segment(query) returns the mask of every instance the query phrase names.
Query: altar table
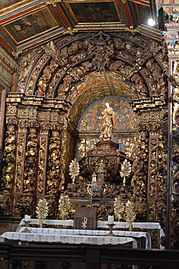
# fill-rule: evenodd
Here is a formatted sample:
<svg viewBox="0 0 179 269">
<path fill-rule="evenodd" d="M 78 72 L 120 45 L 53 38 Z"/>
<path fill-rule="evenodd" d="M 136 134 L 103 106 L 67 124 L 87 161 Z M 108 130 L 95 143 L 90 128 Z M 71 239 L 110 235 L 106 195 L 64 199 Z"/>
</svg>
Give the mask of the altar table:
<svg viewBox="0 0 179 269">
<path fill-rule="evenodd" d="M 126 222 L 119 222 L 115 221 L 114 224 L 113 234 L 114 233 L 118 232 L 120 236 L 139 237 L 137 238 L 144 237 L 146 238 L 146 247 L 144 248 L 160 248 L 160 244 L 161 238 L 164 234 L 163 230 L 158 222 L 133 222 L 133 230 L 131 235 L 129 231 L 127 231 L 129 228 L 129 224 Z M 54 227 L 68 229 L 66 228 L 71 228 L 70 230 L 75 230 L 73 229 L 74 220 L 70 219 L 66 220 L 56 220 L 46 219 L 44 222 L 44 227 L 50 227 L 48 228 Z M 101 229 L 104 230 L 109 230 L 108 221 L 102 221 L 98 220 L 97 223 L 97 229 L 98 233 Z M 30 221 L 30 225 L 33 226 L 38 226 L 39 224 L 38 219 L 31 219 Z M 16 231 L 20 231 L 21 229 L 24 225 L 24 219 L 22 219 L 18 226 Z M 85 234 L 85 230 L 83 230 L 84 232 Z"/>
<path fill-rule="evenodd" d="M 40 243 L 44 242 L 53 243 L 72 244 L 76 244 L 97 245 L 121 245 L 129 243 L 132 243 L 132 248 L 137 248 L 137 242 L 134 238 L 130 237 L 109 236 L 103 235 L 94 235 L 70 234 L 66 234 L 65 231 L 62 233 L 50 233 L 40 232 L 36 233 L 30 232 L 31 233 L 17 232 L 7 232 L 3 233 L 0 237 L 7 240 L 23 241 L 28 242 L 36 242 Z"/>
</svg>

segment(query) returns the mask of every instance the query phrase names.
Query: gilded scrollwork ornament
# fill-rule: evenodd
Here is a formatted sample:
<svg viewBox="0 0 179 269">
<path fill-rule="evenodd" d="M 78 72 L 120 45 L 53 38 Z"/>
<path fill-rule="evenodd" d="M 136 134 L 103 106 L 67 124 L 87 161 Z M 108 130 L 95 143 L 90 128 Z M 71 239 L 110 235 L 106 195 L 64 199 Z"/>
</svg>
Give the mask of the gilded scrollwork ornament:
<svg viewBox="0 0 179 269">
<path fill-rule="evenodd" d="M 167 146 L 164 137 L 165 134 L 161 132 L 162 128 L 159 128 L 160 132 L 156 133 L 150 133 L 149 144 L 150 152 L 149 150 L 150 156 L 149 168 L 148 183 L 148 209 L 149 207 L 148 216 L 149 220 L 153 221 L 155 220 L 160 221 L 161 225 L 165 225 L 166 221 L 166 200 L 167 178 L 167 154 L 166 150 Z"/>
<path fill-rule="evenodd" d="M 25 214 L 33 214 L 35 206 L 35 196 L 34 196 L 30 193 L 25 193 L 21 195 L 17 195 L 15 199 L 14 198 L 14 202 L 13 215 L 17 217 L 24 217 Z"/>
<path fill-rule="evenodd" d="M 48 144 L 50 125 L 50 118 L 50 114 L 47 112 L 45 112 L 40 114 L 40 119 L 44 121 L 41 121 L 40 124 L 39 142 L 38 161 L 38 165 L 37 188 L 37 194 L 40 195 L 45 194 L 46 190 L 46 180 L 47 166 L 48 152 L 48 148 L 49 144 Z M 46 123 L 45 121 L 46 118 Z"/>
<path fill-rule="evenodd" d="M 46 192 L 49 196 L 49 194 L 54 194 L 58 192 L 60 180 L 60 166 L 61 148 L 61 144 L 60 131 L 56 130 L 52 130 L 51 135 L 49 142 L 49 151 L 48 160 L 47 167 L 48 165 L 47 175 Z"/>
<path fill-rule="evenodd" d="M 124 219 L 125 208 L 125 204 L 121 196 L 117 196 L 116 198 L 115 196 L 114 205 L 114 213 L 115 217 L 118 221 L 122 221 L 120 220 Z"/>
<path fill-rule="evenodd" d="M 15 192 L 22 192 L 23 180 L 24 166 L 22 166 L 22 163 L 24 163 L 25 157 L 25 149 L 26 133 L 23 133 L 18 135 L 18 144 L 16 156 L 16 165 L 15 182 Z"/>
<path fill-rule="evenodd" d="M 53 75 L 55 71 L 58 66 L 58 64 L 52 59 L 49 65 L 47 67 L 46 65 L 43 71 L 43 74 L 38 81 L 37 85 L 38 85 L 37 91 L 36 94 L 38 96 L 45 96 L 47 91 L 47 88 L 51 79 L 51 78 Z"/>
<path fill-rule="evenodd" d="M 34 94 L 35 86 L 36 79 L 40 69 L 43 67 L 48 60 L 49 58 L 49 56 L 45 54 L 43 54 L 43 56 L 39 59 L 34 67 L 32 67 L 32 71 L 27 85 L 25 90 L 25 94 L 29 96 L 32 96 Z"/>
<path fill-rule="evenodd" d="M 142 132 L 138 134 L 137 138 L 138 144 L 137 142 L 133 151 L 133 160 L 132 171 L 133 175 L 132 179 L 131 184 L 133 190 L 133 194 L 135 197 L 135 202 L 138 203 L 140 202 L 141 208 L 140 206 L 140 211 L 137 212 L 137 215 L 138 219 L 146 219 L 147 210 L 146 197 L 147 199 L 146 186 L 147 179 L 148 161 L 148 157 L 147 159 L 148 153 L 148 137 L 147 133 L 143 132 Z"/>
<path fill-rule="evenodd" d="M 16 137 L 15 126 L 13 125 L 8 125 L 7 128 L 5 141 L 5 145 L 3 161 L 3 185 L 6 190 L 12 190 L 13 182 L 14 178 L 13 173 L 14 175 L 15 163 L 15 151 L 16 147 L 15 145 Z"/>
<path fill-rule="evenodd" d="M 172 163 L 171 178 L 172 182 L 171 191 L 172 196 L 171 201 L 170 219 L 171 229 L 170 235 L 172 248 L 178 248 L 179 239 L 178 236 L 178 216 L 179 218 L 178 209 L 178 204 L 179 190 L 178 192 L 179 186 L 179 134 L 179 61 L 176 61 L 174 65 L 173 80 L 173 115 L 172 120 L 173 118 L 172 147 Z"/>
<path fill-rule="evenodd" d="M 32 51 L 32 52 L 25 55 L 22 55 L 20 58 L 19 64 L 18 77 L 18 81 L 17 92 L 24 92 L 25 90 L 25 84 L 28 78 L 29 74 L 30 74 L 34 64 L 38 58 L 39 54 L 40 54 L 41 50 L 37 49 Z"/>
<path fill-rule="evenodd" d="M 36 181 L 36 176 L 37 158 L 37 144 L 38 140 L 37 136 L 37 132 L 36 128 L 32 127 L 33 128 L 29 128 L 29 131 L 27 137 L 26 153 L 25 166 L 24 176 L 23 189 L 24 192 L 28 192 L 32 193 L 35 191 Z"/>
<path fill-rule="evenodd" d="M 38 171 L 37 188 L 37 193 L 39 194 L 43 194 L 45 192 L 46 182 L 46 163 L 47 149 L 48 137 L 41 136 L 39 140 L 40 148 L 39 148 L 38 165 Z"/>
</svg>

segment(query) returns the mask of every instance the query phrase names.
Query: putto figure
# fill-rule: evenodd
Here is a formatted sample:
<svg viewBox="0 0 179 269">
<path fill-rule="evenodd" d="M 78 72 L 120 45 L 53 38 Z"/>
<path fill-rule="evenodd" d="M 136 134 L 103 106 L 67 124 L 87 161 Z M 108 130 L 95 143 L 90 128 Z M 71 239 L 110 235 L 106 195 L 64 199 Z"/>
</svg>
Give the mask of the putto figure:
<svg viewBox="0 0 179 269">
<path fill-rule="evenodd" d="M 98 118 L 102 121 L 102 125 L 100 138 L 104 140 L 110 140 L 113 136 L 113 131 L 115 124 L 115 114 L 113 110 L 114 109 L 110 107 L 108 102 L 106 102 L 106 107 L 104 111 L 102 112 L 100 117 Z"/>
</svg>

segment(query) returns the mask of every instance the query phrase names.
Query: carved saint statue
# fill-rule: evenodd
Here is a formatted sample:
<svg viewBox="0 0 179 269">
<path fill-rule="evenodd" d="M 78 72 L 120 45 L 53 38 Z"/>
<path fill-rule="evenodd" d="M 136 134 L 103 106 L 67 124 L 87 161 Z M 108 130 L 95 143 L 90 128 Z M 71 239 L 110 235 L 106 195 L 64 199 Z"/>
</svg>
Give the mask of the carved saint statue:
<svg viewBox="0 0 179 269">
<path fill-rule="evenodd" d="M 114 109 L 110 107 L 108 101 L 106 104 L 106 107 L 99 118 L 102 122 L 102 125 L 100 138 L 104 140 L 110 140 L 113 136 L 113 130 L 115 123 L 115 115 L 113 110 Z"/>
</svg>

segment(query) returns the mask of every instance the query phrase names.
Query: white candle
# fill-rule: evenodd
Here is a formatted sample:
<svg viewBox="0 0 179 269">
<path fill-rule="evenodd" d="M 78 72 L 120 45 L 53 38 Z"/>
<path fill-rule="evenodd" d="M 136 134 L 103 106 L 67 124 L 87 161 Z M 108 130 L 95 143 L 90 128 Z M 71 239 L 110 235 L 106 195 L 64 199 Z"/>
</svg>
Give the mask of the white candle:
<svg viewBox="0 0 179 269">
<path fill-rule="evenodd" d="M 114 222 L 114 216 L 113 215 L 109 215 L 108 218 L 108 224 L 113 224 Z"/>
<path fill-rule="evenodd" d="M 24 218 L 26 222 L 27 221 L 30 221 L 31 217 L 32 216 L 27 215 L 26 214 Z"/>
<path fill-rule="evenodd" d="M 92 183 L 96 182 L 96 174 L 94 172 L 92 175 Z"/>
</svg>

